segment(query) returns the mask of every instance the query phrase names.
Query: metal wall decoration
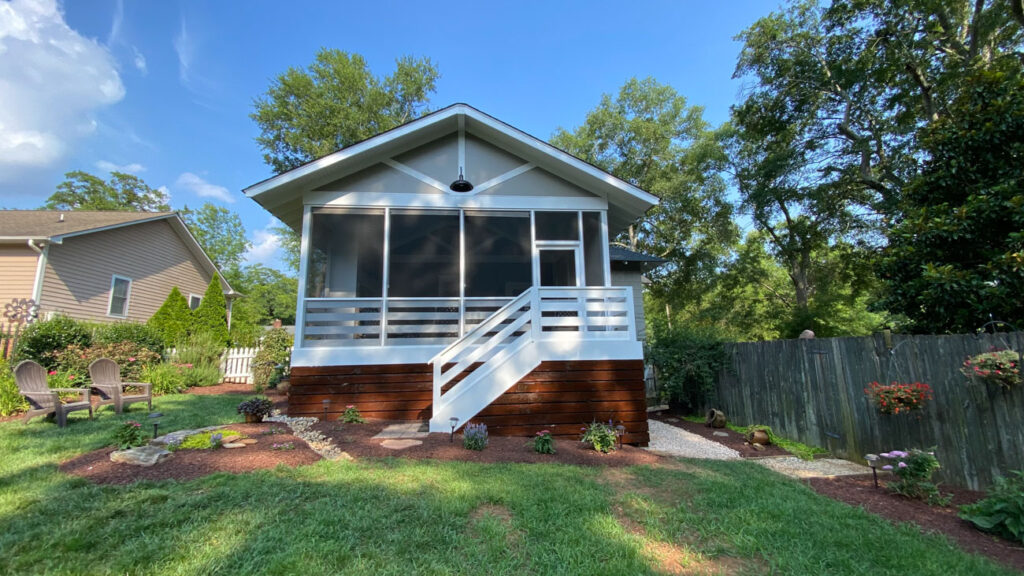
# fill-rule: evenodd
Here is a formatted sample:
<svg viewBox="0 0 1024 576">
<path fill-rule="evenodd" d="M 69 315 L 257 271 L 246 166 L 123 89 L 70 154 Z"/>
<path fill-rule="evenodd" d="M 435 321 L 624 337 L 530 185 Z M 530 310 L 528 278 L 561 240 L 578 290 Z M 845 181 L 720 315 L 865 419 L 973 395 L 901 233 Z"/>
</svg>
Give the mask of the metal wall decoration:
<svg viewBox="0 0 1024 576">
<path fill-rule="evenodd" d="M 4 306 L 4 316 L 9 322 L 17 324 L 28 324 L 36 319 L 38 311 L 38 307 L 34 299 L 28 298 L 15 298 Z"/>
</svg>

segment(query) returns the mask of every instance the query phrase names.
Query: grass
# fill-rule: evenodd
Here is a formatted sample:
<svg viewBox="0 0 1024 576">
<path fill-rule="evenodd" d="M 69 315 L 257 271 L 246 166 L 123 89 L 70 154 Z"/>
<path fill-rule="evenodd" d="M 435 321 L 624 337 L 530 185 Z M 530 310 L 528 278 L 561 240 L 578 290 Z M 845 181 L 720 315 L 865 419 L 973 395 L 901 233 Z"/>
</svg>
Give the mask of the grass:
<svg viewBox="0 0 1024 576">
<path fill-rule="evenodd" d="M 671 467 L 618 469 L 583 468 L 554 464 L 485 464 L 388 459 L 346 463 L 323 462 L 295 469 L 283 467 L 244 475 L 219 474 L 188 482 L 148 482 L 127 486 L 97 486 L 57 471 L 59 461 L 106 445 L 117 423 L 142 413 L 117 416 L 103 409 L 95 422 L 76 417 L 64 431 L 44 421 L 0 423 L 0 574 L 97 574 L 653 574 L 666 572 L 748 574 L 1011 574 L 985 559 L 963 553 L 942 537 L 920 534 L 914 526 L 894 526 L 875 516 L 820 496 L 803 486 L 749 462 L 680 461 Z M 215 396 L 166 396 L 156 399 L 163 430 L 236 422 L 235 399 Z"/>
<path fill-rule="evenodd" d="M 816 454 L 828 454 L 829 450 L 805 444 L 778 436 L 769 430 L 772 443 L 792 454 L 804 460 L 812 460 Z M 737 426 L 727 422 L 726 427 L 734 431 L 743 435 L 747 433 L 749 427 L 745 426 Z M 695 416 L 686 416 L 682 418 L 691 422 L 705 423 L 705 417 L 693 415 Z"/>
</svg>

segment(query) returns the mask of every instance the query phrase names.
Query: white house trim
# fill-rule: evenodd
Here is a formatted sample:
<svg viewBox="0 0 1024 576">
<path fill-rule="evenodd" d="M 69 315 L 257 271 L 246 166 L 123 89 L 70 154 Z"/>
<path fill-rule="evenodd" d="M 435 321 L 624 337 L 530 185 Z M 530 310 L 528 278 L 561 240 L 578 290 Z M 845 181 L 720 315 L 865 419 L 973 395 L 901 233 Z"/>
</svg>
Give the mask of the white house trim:
<svg viewBox="0 0 1024 576">
<path fill-rule="evenodd" d="M 392 159 L 386 159 L 383 163 L 426 184 L 443 192 L 449 192 L 449 186 L 415 169 Z"/>
<path fill-rule="evenodd" d="M 424 207 L 447 208 L 531 210 L 608 210 L 607 199 L 596 197 L 498 196 L 494 195 L 472 196 L 457 194 L 434 194 L 359 192 L 311 192 L 304 195 L 303 199 L 304 205 L 321 206 L 335 206 L 377 208 L 389 207 L 402 208 L 419 208 Z"/>
<path fill-rule="evenodd" d="M 469 194 L 478 194 L 491 188 L 514 178 L 536 167 L 534 163 L 527 163 L 484 182 L 474 188 Z"/>
<path fill-rule="evenodd" d="M 40 301 L 43 282 L 48 257 L 49 243 L 41 242 L 42 246 L 37 246 L 32 240 L 28 240 L 28 246 L 38 253 L 37 264 L 32 293 L 32 299 L 38 307 Z"/>
</svg>

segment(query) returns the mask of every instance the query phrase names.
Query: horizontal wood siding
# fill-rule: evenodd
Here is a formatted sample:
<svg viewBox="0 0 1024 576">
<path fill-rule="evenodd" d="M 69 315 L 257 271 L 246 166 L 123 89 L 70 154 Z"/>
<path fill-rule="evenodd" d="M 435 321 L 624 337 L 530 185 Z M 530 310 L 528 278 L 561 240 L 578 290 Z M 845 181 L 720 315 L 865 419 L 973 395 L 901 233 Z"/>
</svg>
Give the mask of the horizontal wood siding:
<svg viewBox="0 0 1024 576">
<path fill-rule="evenodd" d="M 200 295 L 204 293 L 210 277 L 167 221 L 156 221 L 64 239 L 63 244 L 50 245 L 39 308 L 44 312 L 60 312 L 71 317 L 106 322 L 123 320 L 107 315 L 112 276 L 116 275 L 132 279 L 126 319 L 143 322 L 149 319 L 163 303 L 173 287 L 177 286 L 186 298 L 192 293 Z"/>
<path fill-rule="evenodd" d="M 19 246 L 0 246 L 0 313 L 5 305 L 15 298 L 32 298 L 38 259 L 38 254 L 25 245 Z"/>
<path fill-rule="evenodd" d="M 625 443 L 645 445 L 649 442 L 642 360 L 629 361 L 598 361 L 544 362 L 474 418 L 472 422 L 486 423 L 492 435 L 530 436 L 543 429 L 549 429 L 555 436 L 578 438 L 582 426 L 591 422 L 612 420 L 626 426 Z M 293 367 L 289 395 L 289 414 L 321 417 L 324 413 L 323 400 L 329 400 L 328 419 L 338 418 L 347 405 L 356 405 L 365 417 L 401 420 L 425 420 L 431 418 L 432 386 L 431 366 L 424 364 L 400 365 Z"/>
</svg>

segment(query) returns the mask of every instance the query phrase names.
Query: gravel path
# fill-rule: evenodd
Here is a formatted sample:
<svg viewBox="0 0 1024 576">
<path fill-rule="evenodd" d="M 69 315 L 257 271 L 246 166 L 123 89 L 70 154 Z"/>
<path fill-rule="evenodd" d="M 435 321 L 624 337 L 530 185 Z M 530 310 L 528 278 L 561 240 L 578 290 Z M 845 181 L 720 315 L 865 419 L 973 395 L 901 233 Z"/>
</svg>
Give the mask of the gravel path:
<svg viewBox="0 0 1024 576">
<path fill-rule="evenodd" d="M 649 450 L 682 457 L 724 460 L 740 459 L 739 453 L 732 449 L 677 427 L 655 420 L 648 420 L 650 439 Z"/>
<path fill-rule="evenodd" d="M 778 457 L 754 460 L 758 463 L 784 475 L 796 478 L 828 477 L 836 476 L 866 474 L 870 474 L 871 470 L 866 466 L 839 459 L 817 459 L 810 461 L 802 460 L 796 457 Z"/>
</svg>

